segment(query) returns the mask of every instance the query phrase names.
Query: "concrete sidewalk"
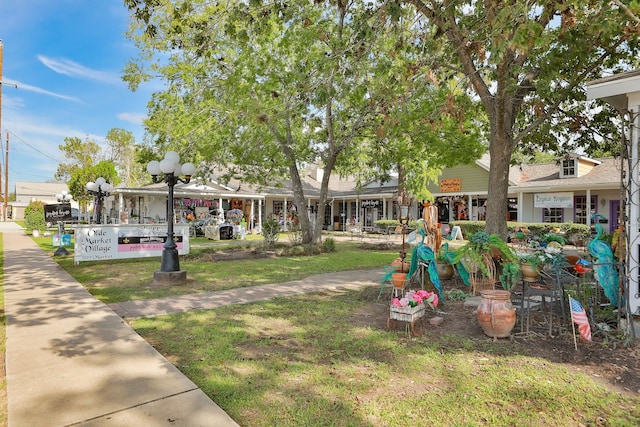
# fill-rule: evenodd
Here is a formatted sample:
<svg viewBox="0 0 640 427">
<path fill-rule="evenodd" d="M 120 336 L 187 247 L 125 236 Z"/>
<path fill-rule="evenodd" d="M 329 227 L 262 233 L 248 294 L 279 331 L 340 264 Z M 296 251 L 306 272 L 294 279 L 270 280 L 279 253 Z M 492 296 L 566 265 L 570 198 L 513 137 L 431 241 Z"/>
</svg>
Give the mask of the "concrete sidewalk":
<svg viewBox="0 0 640 427">
<path fill-rule="evenodd" d="M 7 318 L 6 369 L 8 404 L 9 427 L 105 426 L 238 426 L 233 420 L 194 384 L 145 341 L 108 307 L 94 298 L 43 251 L 13 222 L 0 223 L 0 231 L 4 236 L 5 313 Z"/>
<path fill-rule="evenodd" d="M 345 271 L 312 276 L 304 279 L 289 282 L 234 289 L 222 291 L 153 299 L 132 301 L 110 304 L 110 308 L 123 318 L 151 317 L 161 315 L 188 311 L 212 309 L 231 304 L 241 304 L 267 300 L 277 296 L 284 297 L 329 290 L 335 291 L 359 289 L 366 286 L 380 286 L 379 281 L 385 273 L 380 269 L 371 269 L 369 270 Z"/>
</svg>

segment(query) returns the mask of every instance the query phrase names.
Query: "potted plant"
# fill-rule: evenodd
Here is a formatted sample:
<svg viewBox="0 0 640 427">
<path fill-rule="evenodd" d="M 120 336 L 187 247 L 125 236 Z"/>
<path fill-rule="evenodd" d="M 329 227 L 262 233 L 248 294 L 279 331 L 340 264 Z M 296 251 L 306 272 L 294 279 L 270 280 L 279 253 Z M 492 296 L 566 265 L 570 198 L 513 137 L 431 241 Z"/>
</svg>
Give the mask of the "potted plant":
<svg viewBox="0 0 640 427">
<path fill-rule="evenodd" d="M 436 265 L 439 277 L 443 280 L 449 280 L 453 277 L 454 271 L 453 267 L 452 262 L 455 259 L 456 253 L 455 251 L 449 251 L 448 247 L 448 243 L 444 243 L 440 248 L 436 255 Z"/>
<path fill-rule="evenodd" d="M 534 282 L 538 280 L 540 272 L 544 269 L 548 267 L 554 270 L 559 269 L 563 269 L 571 266 L 564 254 L 563 253 L 562 248 L 552 245 L 545 248 L 540 247 L 532 253 L 526 255 L 521 258 L 521 269 L 523 276 L 523 280 L 530 282 Z"/>
<path fill-rule="evenodd" d="M 521 258 L 521 271 L 524 281 L 529 282 L 536 282 L 539 278 L 540 272 L 546 262 L 546 253 L 542 250 L 537 250 L 533 252 L 526 255 Z"/>
<path fill-rule="evenodd" d="M 547 233 L 542 236 L 542 241 L 546 242 L 547 246 L 552 242 L 554 242 L 561 246 L 564 246 L 566 242 L 564 238 L 560 235 L 552 232 L 553 233 Z"/>
<path fill-rule="evenodd" d="M 501 283 L 504 290 L 510 291 L 517 283 L 520 279 L 521 275 L 521 269 L 517 262 L 507 262 L 502 264 L 502 269 L 501 273 L 499 277 Z"/>
<path fill-rule="evenodd" d="M 424 316 L 425 312 L 427 306 L 434 310 L 439 301 L 437 293 L 423 290 L 408 291 L 402 298 L 393 298 L 390 307 L 390 313 L 387 322 L 387 329 L 390 329 L 391 322 L 402 321 L 410 323 L 411 335 L 417 335 L 415 328 L 417 320 Z"/>
<path fill-rule="evenodd" d="M 483 276 L 488 278 L 496 272 L 490 270 L 489 260 L 502 263 L 517 263 L 518 258 L 512 248 L 496 234 L 489 235 L 483 230 L 472 235 L 468 243 L 457 250 L 453 263 L 462 263 L 469 273 L 479 270 Z"/>
<path fill-rule="evenodd" d="M 495 289 L 496 275 L 496 262 L 502 265 L 503 276 L 499 279 L 504 280 L 503 285 L 510 288 L 517 280 L 519 273 L 519 260 L 512 248 L 496 234 L 489 235 L 483 231 L 474 234 L 466 245 L 458 249 L 455 260 L 461 263 L 470 270 L 469 279 L 474 295 L 476 290 L 480 290 L 481 300 L 476 313 L 477 320 L 485 334 L 496 339 L 500 337 L 508 337 L 515 325 L 515 309 L 511 303 L 511 290 Z"/>
</svg>

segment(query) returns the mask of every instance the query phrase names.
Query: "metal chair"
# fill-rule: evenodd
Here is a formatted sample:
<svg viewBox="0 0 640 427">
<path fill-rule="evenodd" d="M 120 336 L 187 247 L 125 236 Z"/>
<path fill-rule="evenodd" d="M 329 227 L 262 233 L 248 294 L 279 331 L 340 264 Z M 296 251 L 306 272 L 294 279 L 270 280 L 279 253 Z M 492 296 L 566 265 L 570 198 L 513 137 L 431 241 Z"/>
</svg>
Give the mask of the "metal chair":
<svg viewBox="0 0 640 427">
<path fill-rule="evenodd" d="M 541 307 L 545 320 L 548 324 L 548 334 L 552 337 L 554 328 L 554 317 L 557 318 L 557 325 L 558 333 L 560 333 L 567 320 L 564 298 L 565 285 L 577 282 L 577 277 L 562 268 L 550 270 L 544 270 L 540 272 L 540 279 L 536 282 L 527 282 L 522 279 L 521 302 L 521 332 L 529 332 L 530 328 L 531 309 L 536 306 Z"/>
</svg>

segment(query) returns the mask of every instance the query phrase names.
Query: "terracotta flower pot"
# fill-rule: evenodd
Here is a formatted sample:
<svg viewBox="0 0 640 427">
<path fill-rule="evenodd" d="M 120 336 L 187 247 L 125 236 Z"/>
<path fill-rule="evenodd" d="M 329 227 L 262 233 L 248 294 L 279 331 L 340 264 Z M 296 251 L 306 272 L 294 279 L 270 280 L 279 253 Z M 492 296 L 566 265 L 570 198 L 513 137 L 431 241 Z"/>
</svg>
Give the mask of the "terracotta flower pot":
<svg viewBox="0 0 640 427">
<path fill-rule="evenodd" d="M 503 290 L 484 290 L 480 292 L 481 296 L 481 300 L 477 310 L 477 319 L 485 334 L 496 339 L 496 338 L 509 337 L 516 321 L 516 316 L 515 309 L 511 302 L 511 292 Z"/>
<path fill-rule="evenodd" d="M 527 282 L 534 282 L 538 281 L 539 277 L 539 273 L 531 264 L 527 262 L 523 262 L 521 265 L 521 272 L 523 280 Z"/>
<path fill-rule="evenodd" d="M 394 288 L 400 289 L 404 288 L 404 286 L 406 279 L 406 273 L 393 273 L 392 276 L 392 281 Z"/>
<path fill-rule="evenodd" d="M 410 263 L 406 261 L 403 262 L 401 258 L 398 258 L 392 262 L 391 266 L 395 268 L 397 273 L 406 273 L 409 271 L 410 267 Z"/>
<path fill-rule="evenodd" d="M 436 263 L 438 274 L 440 279 L 445 280 L 450 280 L 453 276 L 454 272 L 453 267 L 451 264 L 447 263 L 442 263 L 438 262 Z"/>
</svg>

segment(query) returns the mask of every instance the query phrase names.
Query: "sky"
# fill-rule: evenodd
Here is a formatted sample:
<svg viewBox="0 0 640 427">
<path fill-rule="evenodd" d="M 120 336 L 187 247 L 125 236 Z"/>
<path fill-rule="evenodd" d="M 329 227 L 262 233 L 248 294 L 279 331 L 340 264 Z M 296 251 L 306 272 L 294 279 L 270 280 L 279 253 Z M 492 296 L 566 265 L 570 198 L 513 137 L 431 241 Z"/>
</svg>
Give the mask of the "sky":
<svg viewBox="0 0 640 427">
<path fill-rule="evenodd" d="M 133 43 L 125 38 L 129 23 L 129 13 L 122 0 L 0 0 L 0 39 L 3 43 L 2 56 L 2 96 L 0 100 L 2 181 L 2 194 L 4 190 L 7 132 L 9 139 L 9 193 L 15 192 L 15 181 L 52 181 L 59 162 L 65 160 L 57 146 L 64 144 L 65 137 L 89 138 L 103 145 L 106 134 L 111 128 L 122 128 L 133 133 L 137 142 L 141 142 L 144 133 L 142 123 L 152 91 L 151 85 L 144 85 L 135 92 L 130 91 L 121 77 L 127 61 L 136 56 L 137 51 Z"/>
</svg>

